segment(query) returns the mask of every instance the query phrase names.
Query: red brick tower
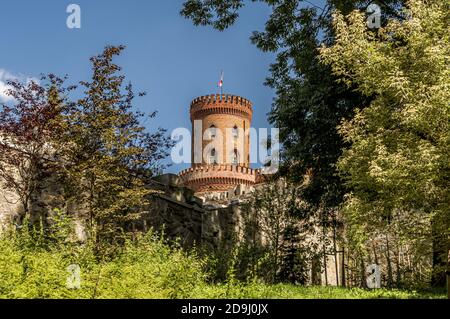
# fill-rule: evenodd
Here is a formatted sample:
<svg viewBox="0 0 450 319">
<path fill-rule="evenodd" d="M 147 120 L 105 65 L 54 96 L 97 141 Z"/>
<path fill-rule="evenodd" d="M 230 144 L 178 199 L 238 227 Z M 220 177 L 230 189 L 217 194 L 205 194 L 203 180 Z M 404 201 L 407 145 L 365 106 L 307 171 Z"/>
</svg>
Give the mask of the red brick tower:
<svg viewBox="0 0 450 319">
<path fill-rule="evenodd" d="M 250 168 L 250 136 L 249 132 L 252 118 L 252 103 L 246 99 L 238 96 L 222 94 L 224 95 L 211 95 L 199 97 L 192 101 L 190 109 L 190 116 L 193 128 L 192 153 L 192 167 L 179 173 L 185 185 L 191 188 L 197 193 L 220 192 L 229 190 L 240 184 L 251 185 L 255 184 L 259 171 Z M 199 138 L 195 137 L 196 131 Z"/>
</svg>

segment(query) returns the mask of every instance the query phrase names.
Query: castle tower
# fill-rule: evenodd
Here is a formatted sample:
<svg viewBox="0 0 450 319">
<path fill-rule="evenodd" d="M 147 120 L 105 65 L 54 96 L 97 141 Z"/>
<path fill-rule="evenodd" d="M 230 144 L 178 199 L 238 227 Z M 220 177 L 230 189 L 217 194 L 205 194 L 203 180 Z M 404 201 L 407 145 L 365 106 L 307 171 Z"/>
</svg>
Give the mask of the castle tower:
<svg viewBox="0 0 450 319">
<path fill-rule="evenodd" d="M 210 95 L 199 97 L 193 100 L 190 107 L 190 117 L 192 124 L 192 167 L 179 173 L 185 185 L 191 188 L 197 193 L 202 193 L 228 191 L 238 185 L 255 185 L 258 171 L 250 168 L 250 129 L 252 117 L 252 103 L 248 100 L 238 96 L 221 94 L 223 95 Z"/>
</svg>

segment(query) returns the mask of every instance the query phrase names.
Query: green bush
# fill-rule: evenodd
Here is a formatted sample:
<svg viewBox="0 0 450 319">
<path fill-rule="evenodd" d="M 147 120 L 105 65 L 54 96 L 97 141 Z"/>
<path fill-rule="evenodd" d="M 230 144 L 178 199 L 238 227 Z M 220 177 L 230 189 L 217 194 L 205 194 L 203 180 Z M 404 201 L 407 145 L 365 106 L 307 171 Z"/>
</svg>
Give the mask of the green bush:
<svg viewBox="0 0 450 319">
<path fill-rule="evenodd" d="M 150 235 L 146 235 L 137 241 L 127 243 L 123 252 L 114 260 L 102 265 L 99 273 L 98 298 L 189 298 L 194 287 L 204 283 L 205 275 L 202 269 L 202 263 L 193 252 L 189 255 L 180 248 L 167 245 L 163 240 L 155 238 Z"/>
<path fill-rule="evenodd" d="M 32 244 L 32 237 L 37 237 L 14 232 L 0 237 L 0 298 L 182 298 L 189 297 L 194 287 L 203 284 L 205 277 L 202 268 L 202 262 L 193 254 L 188 255 L 181 248 L 168 246 L 164 241 L 150 233 L 138 239 L 128 241 L 117 256 L 106 261 L 99 260 L 93 253 L 94 249 L 90 243 L 84 244 L 63 243 L 42 246 L 36 238 L 35 244 Z M 67 280 L 70 275 L 67 267 L 74 264 L 79 265 L 81 272 L 81 284 L 80 289 L 68 289 Z"/>
<path fill-rule="evenodd" d="M 0 298 L 80 299 L 107 298 L 111 299 L 196 298 L 351 298 L 445 298 L 445 292 L 423 292 L 381 289 L 377 290 L 350 289 L 331 287 L 308 287 L 284 284 L 266 285 L 253 280 L 249 277 L 246 282 L 239 280 L 235 275 L 238 252 L 236 251 L 228 268 L 225 282 L 221 284 L 209 284 L 205 260 L 192 251 L 186 252 L 176 245 L 169 245 L 162 238 L 151 233 L 126 240 L 114 257 L 104 259 L 95 254 L 95 243 L 89 241 L 83 244 L 69 241 L 58 233 L 47 233 L 34 229 L 22 228 L 21 230 L 8 232 L 0 235 Z M 79 265 L 81 272 L 81 284 L 79 289 L 70 289 L 67 285 L 67 281 L 70 276 L 68 265 Z"/>
</svg>

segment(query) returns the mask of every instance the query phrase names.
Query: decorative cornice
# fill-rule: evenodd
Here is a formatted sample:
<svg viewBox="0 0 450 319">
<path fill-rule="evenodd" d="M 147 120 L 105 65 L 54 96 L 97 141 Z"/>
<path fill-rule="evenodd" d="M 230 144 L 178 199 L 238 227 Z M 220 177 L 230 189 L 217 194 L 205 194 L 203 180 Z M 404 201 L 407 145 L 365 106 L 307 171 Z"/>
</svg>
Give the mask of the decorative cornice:
<svg viewBox="0 0 450 319">
<path fill-rule="evenodd" d="M 260 174 L 260 170 L 252 169 L 244 166 L 224 165 L 204 165 L 184 170 L 179 174 L 185 185 L 190 187 L 195 191 L 207 189 L 210 187 L 213 189 L 224 189 L 229 188 L 229 186 L 242 184 L 253 185 L 257 182 L 257 178 Z"/>
<path fill-rule="evenodd" d="M 202 172 L 233 172 L 241 174 L 250 175 L 255 176 L 260 174 L 260 169 L 252 169 L 244 166 L 238 165 L 220 164 L 215 165 L 203 165 L 189 168 L 182 171 L 178 174 L 182 177 L 187 175 L 191 173 Z"/>
</svg>

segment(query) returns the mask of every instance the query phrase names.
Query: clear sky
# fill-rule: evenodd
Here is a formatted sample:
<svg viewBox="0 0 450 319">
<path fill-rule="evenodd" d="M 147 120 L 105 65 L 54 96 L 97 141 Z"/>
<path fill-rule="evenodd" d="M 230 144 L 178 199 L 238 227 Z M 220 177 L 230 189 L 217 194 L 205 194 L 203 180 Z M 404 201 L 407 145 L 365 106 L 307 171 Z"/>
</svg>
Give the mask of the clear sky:
<svg viewBox="0 0 450 319">
<path fill-rule="evenodd" d="M 160 126 L 171 130 L 178 127 L 190 128 L 189 113 L 189 102 L 197 96 L 218 93 L 217 83 L 223 68 L 225 74 L 224 92 L 243 96 L 254 102 L 254 113 L 253 128 L 268 127 L 267 116 L 273 97 L 273 91 L 263 85 L 270 63 L 274 61 L 274 55 L 260 52 L 249 40 L 252 30 L 262 30 L 270 11 L 265 4 L 253 3 L 244 9 L 238 23 L 227 31 L 220 32 L 208 27 L 197 27 L 179 15 L 183 0 L 74 0 L 70 1 L 56 0 L 31 1 L 27 0 L 1 1 L 0 36 L 2 47 L 0 51 L 0 89 L 7 74 L 37 77 L 42 73 L 68 74 L 72 82 L 89 79 L 90 72 L 89 57 L 98 53 L 108 44 L 124 44 L 128 48 L 117 61 L 123 68 L 128 80 L 132 81 L 136 90 L 148 91 L 148 95 L 138 101 L 137 107 L 143 111 L 158 110 L 159 116 L 151 125 Z M 66 8 L 71 2 L 81 6 L 81 29 L 69 29 L 66 25 Z M 176 173 L 187 165 L 176 165 L 167 170 Z"/>
</svg>

